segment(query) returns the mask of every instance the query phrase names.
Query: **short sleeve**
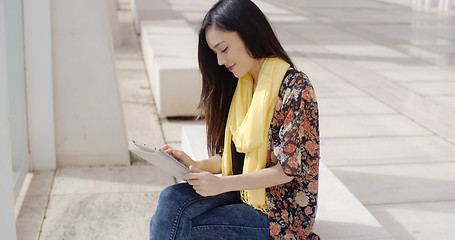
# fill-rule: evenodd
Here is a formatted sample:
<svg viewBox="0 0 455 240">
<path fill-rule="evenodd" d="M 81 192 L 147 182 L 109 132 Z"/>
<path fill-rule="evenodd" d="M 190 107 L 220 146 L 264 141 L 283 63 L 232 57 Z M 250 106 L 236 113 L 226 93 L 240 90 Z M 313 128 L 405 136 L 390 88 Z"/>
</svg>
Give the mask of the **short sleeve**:
<svg viewBox="0 0 455 240">
<path fill-rule="evenodd" d="M 319 133 L 318 108 L 314 90 L 305 74 L 297 71 L 294 71 L 285 78 L 281 87 L 276 109 L 275 114 L 280 114 L 276 117 L 281 120 L 281 126 L 279 126 L 278 137 L 273 143 L 273 151 L 283 169 L 284 173 L 290 176 L 296 176 L 305 177 L 311 170 L 312 165 L 319 160 Z"/>
</svg>

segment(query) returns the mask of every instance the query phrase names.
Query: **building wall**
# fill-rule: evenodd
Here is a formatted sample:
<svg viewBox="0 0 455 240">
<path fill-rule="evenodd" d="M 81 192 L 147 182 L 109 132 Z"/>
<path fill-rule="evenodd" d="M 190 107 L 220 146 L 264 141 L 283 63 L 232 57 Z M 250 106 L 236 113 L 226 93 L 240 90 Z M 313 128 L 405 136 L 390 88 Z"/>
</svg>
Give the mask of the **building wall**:
<svg viewBox="0 0 455 240">
<path fill-rule="evenodd" d="M 9 109 L 8 102 L 6 58 L 5 26 L 4 1 L 0 0 L 0 134 L 0 192 L 2 193 L 0 199 L 0 210 L 1 214 L 0 223 L 0 231 L 2 234 L 2 239 L 16 239 L 14 209 L 14 199 L 12 169 L 12 163 L 9 127 L 8 110 Z"/>
<path fill-rule="evenodd" d="M 30 165 L 33 170 L 51 170 L 56 168 L 55 132 L 54 127 L 54 104 L 53 91 L 52 58 L 51 25 L 51 0 L 24 0 L 23 12 L 24 16 L 24 32 L 25 58 L 27 69 L 26 73 L 28 106 L 30 154 Z"/>
</svg>

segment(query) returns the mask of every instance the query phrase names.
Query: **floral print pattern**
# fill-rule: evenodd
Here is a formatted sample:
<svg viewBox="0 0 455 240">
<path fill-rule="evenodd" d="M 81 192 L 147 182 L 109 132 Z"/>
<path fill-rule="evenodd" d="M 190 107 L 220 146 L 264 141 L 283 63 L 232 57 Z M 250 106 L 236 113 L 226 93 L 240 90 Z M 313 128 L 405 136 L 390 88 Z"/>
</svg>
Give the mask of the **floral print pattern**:
<svg viewBox="0 0 455 240">
<path fill-rule="evenodd" d="M 280 163 L 285 173 L 295 178 L 286 184 L 278 185 L 267 189 L 268 216 L 270 221 L 270 234 L 272 239 L 303 239 L 316 240 L 320 239 L 318 235 L 312 232 L 315 219 L 317 204 L 318 180 L 320 152 L 319 147 L 319 125 L 318 108 L 314 90 L 307 76 L 303 73 L 292 69 L 287 72 L 282 84 L 280 90 L 269 132 L 269 141 L 267 163 L 267 167 L 273 166 Z"/>
</svg>

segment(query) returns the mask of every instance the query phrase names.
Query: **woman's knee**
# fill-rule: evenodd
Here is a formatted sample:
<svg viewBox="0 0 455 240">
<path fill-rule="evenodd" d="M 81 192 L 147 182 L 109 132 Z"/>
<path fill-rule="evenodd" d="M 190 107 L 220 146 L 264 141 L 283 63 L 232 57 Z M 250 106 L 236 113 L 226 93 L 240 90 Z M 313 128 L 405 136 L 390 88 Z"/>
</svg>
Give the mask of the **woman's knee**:
<svg viewBox="0 0 455 240">
<path fill-rule="evenodd" d="M 171 199 L 177 194 L 176 185 L 172 185 L 167 187 L 160 192 L 159 200 L 161 201 L 164 200 Z"/>
<path fill-rule="evenodd" d="M 150 226 L 151 232 L 155 231 L 159 231 L 162 226 L 169 225 L 176 215 L 176 211 L 181 208 L 181 207 L 189 198 L 185 197 L 187 190 L 188 186 L 185 186 L 185 184 L 177 184 L 173 185 L 167 187 L 161 191 L 159 198 L 158 204 L 154 214 L 151 220 Z"/>
<path fill-rule="evenodd" d="M 185 183 L 180 183 L 182 184 L 177 184 L 166 187 L 165 189 L 161 191 L 159 199 L 159 203 L 161 204 L 165 203 L 166 204 L 174 204 L 182 201 L 186 201 L 197 196 L 197 194 L 189 184 Z"/>
</svg>

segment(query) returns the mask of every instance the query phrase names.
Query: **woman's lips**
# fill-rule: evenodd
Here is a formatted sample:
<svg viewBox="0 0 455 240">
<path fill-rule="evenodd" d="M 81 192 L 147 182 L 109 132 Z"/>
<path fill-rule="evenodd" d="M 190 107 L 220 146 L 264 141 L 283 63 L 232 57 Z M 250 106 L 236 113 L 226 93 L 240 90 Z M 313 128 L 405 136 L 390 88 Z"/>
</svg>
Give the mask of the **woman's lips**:
<svg viewBox="0 0 455 240">
<path fill-rule="evenodd" d="M 231 66 L 226 66 L 229 71 L 232 71 L 235 65 L 235 64 Z"/>
</svg>

